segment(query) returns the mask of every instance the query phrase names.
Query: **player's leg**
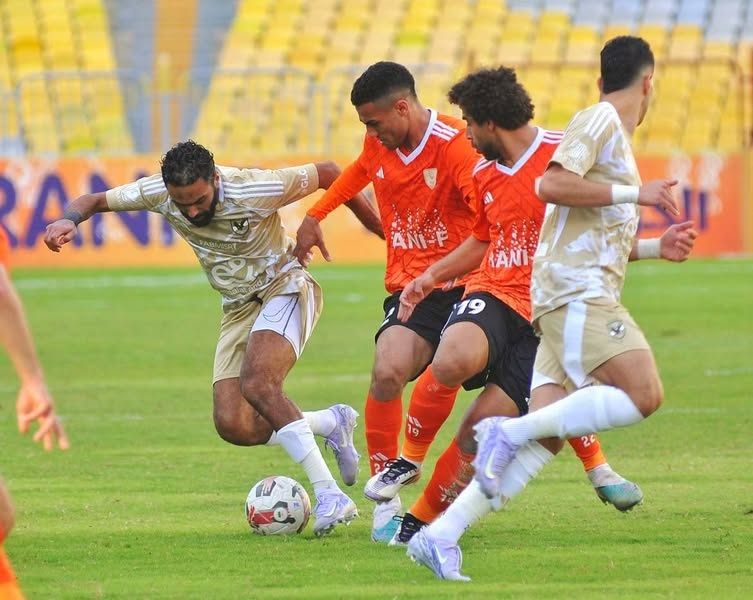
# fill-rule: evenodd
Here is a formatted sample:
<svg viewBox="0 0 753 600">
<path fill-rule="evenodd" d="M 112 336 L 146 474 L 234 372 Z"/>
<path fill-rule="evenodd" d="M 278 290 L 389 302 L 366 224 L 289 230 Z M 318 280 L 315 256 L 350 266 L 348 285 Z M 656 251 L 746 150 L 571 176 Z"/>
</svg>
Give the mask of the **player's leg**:
<svg viewBox="0 0 753 600">
<path fill-rule="evenodd" d="M 249 331 L 253 328 L 279 328 L 279 319 L 273 323 L 266 323 L 258 303 L 251 303 L 223 316 L 215 357 L 213 394 L 215 427 L 220 437 L 233 444 L 246 446 L 278 444 L 277 436 L 271 425 L 244 397 L 241 391 L 240 374 L 245 357 Z M 358 456 L 352 440 L 357 414 L 351 407 L 341 404 L 337 404 L 327 409 L 302 412 L 314 435 L 325 437 L 325 444 L 334 450 L 343 481 L 348 485 L 355 483 L 358 467 Z M 282 310 L 289 307 L 289 300 L 297 295 L 284 295 L 268 301 L 265 310 L 275 311 L 275 303 L 280 303 Z M 298 347 L 303 340 L 295 340 L 291 326 L 300 321 L 296 312 L 293 320 L 287 323 L 289 336 Z M 316 304 L 317 300 L 307 288 L 302 291 L 307 303 Z M 308 336 L 304 327 L 303 336 Z"/>
<path fill-rule="evenodd" d="M 451 316 L 448 325 L 444 331 L 432 363 L 419 378 L 411 398 L 406 424 L 404 445 L 400 457 L 386 468 L 372 477 L 366 485 L 366 495 L 370 498 L 384 502 L 389 501 L 405 486 L 418 480 L 422 463 L 431 442 L 451 411 L 460 384 L 477 373 L 485 373 L 488 360 L 488 343 L 484 330 L 473 322 L 453 322 Z M 422 380 L 427 386 L 420 388 Z"/>
<path fill-rule="evenodd" d="M 456 435 L 438 460 L 436 464 L 430 480 L 419 497 L 405 514 L 399 530 L 391 541 L 391 545 L 407 544 L 416 532 L 427 524 L 432 522 L 447 509 L 471 481 L 473 473 L 472 461 L 476 453 L 476 445 L 473 426 L 486 417 L 497 416 L 517 417 L 520 413 L 520 408 L 497 384 L 489 383 L 467 410 Z"/>
<path fill-rule="evenodd" d="M 500 475 L 519 447 L 531 440 L 549 437 L 568 438 L 637 423 L 654 411 L 662 401 L 662 390 L 653 357 L 642 333 L 625 309 L 619 305 L 606 306 L 599 303 L 573 302 L 544 316 L 538 321 L 544 338 L 556 351 L 568 376 L 579 389 L 560 401 L 521 418 L 496 423 L 479 438 L 479 454 L 487 455 L 490 466 L 488 477 L 475 474 L 488 497 L 497 496 Z M 605 385 L 581 387 L 595 380 Z"/>
<path fill-rule="evenodd" d="M 522 491 L 530 480 L 558 453 L 562 446 L 562 440 L 549 439 L 530 443 L 521 448 L 507 467 L 502 477 L 503 484 L 501 495 L 493 500 L 488 499 L 475 478 L 434 522 L 418 531 L 409 542 L 407 553 L 410 558 L 433 571 L 440 579 L 467 580 L 461 573 L 462 555 L 458 543 L 464 532 L 492 511 L 498 510 L 510 499 Z M 531 408 L 552 403 L 563 397 L 566 392 L 562 386 L 546 383 L 532 391 Z M 506 419 L 506 416 L 495 416 L 488 419 L 483 418 L 478 422 L 486 423 L 496 418 Z"/>
<path fill-rule="evenodd" d="M 372 478 L 397 460 L 398 441 L 402 420 L 402 390 L 406 383 L 417 375 L 431 359 L 434 349 L 428 341 L 413 330 L 400 325 L 393 325 L 381 331 L 377 339 L 371 386 L 366 401 L 365 419 L 366 439 Z M 373 541 L 389 541 L 399 525 L 397 517 L 401 510 L 399 495 L 385 501 L 368 492 L 371 479 L 367 482 L 364 492 L 368 498 L 377 502 L 373 512 L 372 537 Z"/>
<path fill-rule="evenodd" d="M 610 504 L 624 513 L 643 501 L 643 492 L 637 484 L 625 478 L 615 471 L 610 466 L 602 449 L 599 438 L 595 433 L 568 439 L 568 442 L 582 463 L 587 476 L 601 502 Z"/>
<path fill-rule="evenodd" d="M 242 395 L 276 432 L 276 439 L 294 461 L 301 465 L 314 489 L 317 501 L 314 511 L 316 518 L 314 533 L 319 536 L 328 533 L 337 523 L 348 522 L 357 516 L 355 504 L 339 489 L 317 445 L 311 428 L 296 405 L 283 391 L 283 381 L 297 359 L 296 353 L 288 340 L 275 331 L 262 330 L 252 332 L 249 339 L 247 352 L 240 379 Z"/>
</svg>

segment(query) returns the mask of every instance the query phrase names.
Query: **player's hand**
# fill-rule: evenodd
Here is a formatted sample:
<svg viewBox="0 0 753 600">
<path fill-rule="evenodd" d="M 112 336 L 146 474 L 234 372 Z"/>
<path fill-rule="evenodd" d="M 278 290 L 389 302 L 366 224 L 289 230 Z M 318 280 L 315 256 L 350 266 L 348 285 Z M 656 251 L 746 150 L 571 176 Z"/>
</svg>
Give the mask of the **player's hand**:
<svg viewBox="0 0 753 600">
<path fill-rule="evenodd" d="M 331 261 L 331 257 L 326 247 L 319 222 L 313 217 L 306 215 L 297 232 L 297 241 L 293 253 L 298 259 L 301 264 L 305 266 L 309 263 L 311 259 L 307 258 L 314 246 L 318 247 L 322 255 L 327 261 Z"/>
<path fill-rule="evenodd" d="M 692 250 L 698 234 L 693 228 L 693 221 L 687 221 L 682 223 L 672 225 L 664 232 L 660 238 L 660 244 L 661 258 L 675 262 L 681 262 L 686 261 Z"/>
<path fill-rule="evenodd" d="M 48 451 L 53 449 L 56 440 L 60 450 L 67 450 L 70 444 L 59 417 L 56 413 L 53 400 L 44 382 L 39 380 L 25 382 L 22 386 L 16 401 L 18 428 L 22 434 L 27 432 L 32 422 L 37 421 L 39 426 L 33 437 L 34 442 L 42 442 L 44 449 Z"/>
<path fill-rule="evenodd" d="M 674 197 L 673 188 L 679 181 L 675 179 L 671 180 L 666 179 L 662 180 L 654 180 L 647 183 L 640 187 L 638 200 L 638 204 L 644 206 L 655 206 L 670 214 L 679 215 L 679 211 Z"/>
<path fill-rule="evenodd" d="M 61 247 L 72 240 L 75 236 L 77 232 L 77 227 L 74 222 L 68 219 L 61 219 L 48 225 L 45 231 L 44 242 L 51 251 L 60 252 Z"/>
<path fill-rule="evenodd" d="M 410 282 L 403 290 L 399 299 L 400 304 L 398 312 L 398 320 L 405 322 L 410 318 L 417 304 L 425 298 L 436 286 L 436 282 L 429 272 L 425 272 L 417 278 Z"/>
</svg>

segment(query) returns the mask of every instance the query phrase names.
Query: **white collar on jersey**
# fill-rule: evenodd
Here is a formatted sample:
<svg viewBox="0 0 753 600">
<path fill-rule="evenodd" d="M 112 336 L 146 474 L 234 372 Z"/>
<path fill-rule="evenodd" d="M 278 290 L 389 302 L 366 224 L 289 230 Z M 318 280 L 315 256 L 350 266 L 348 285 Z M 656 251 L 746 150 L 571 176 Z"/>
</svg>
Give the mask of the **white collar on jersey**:
<svg viewBox="0 0 753 600">
<path fill-rule="evenodd" d="M 527 161 L 538 148 L 545 134 L 546 130 L 540 127 L 536 127 L 537 131 L 537 134 L 534 140 L 523 155 L 518 160 L 512 167 L 507 167 L 495 160 L 496 167 L 499 171 L 509 176 L 514 175 Z"/>
<path fill-rule="evenodd" d="M 429 109 L 430 115 L 430 119 L 427 128 L 421 141 L 415 149 L 407 156 L 402 153 L 398 147 L 395 151 L 405 165 L 409 164 L 411 162 L 421 153 L 427 142 L 437 119 L 437 112 L 433 109 Z"/>
</svg>

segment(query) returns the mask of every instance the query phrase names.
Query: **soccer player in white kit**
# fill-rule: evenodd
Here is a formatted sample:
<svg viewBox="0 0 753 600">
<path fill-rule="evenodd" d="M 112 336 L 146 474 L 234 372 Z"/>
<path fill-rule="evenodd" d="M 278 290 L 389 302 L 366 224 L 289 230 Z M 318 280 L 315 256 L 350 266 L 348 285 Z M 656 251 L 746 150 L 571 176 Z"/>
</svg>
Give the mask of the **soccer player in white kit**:
<svg viewBox="0 0 753 600">
<path fill-rule="evenodd" d="M 191 140 L 176 145 L 162 157 L 161 173 L 100 193 L 83 195 L 71 203 L 62 218 L 48 226 L 44 242 L 55 252 L 75 237 L 78 224 L 98 212 L 148 210 L 162 214 L 193 249 L 212 287 L 222 294 L 223 314 L 215 357 L 213 381 L 214 422 L 219 435 L 230 443 L 247 446 L 280 444 L 305 471 L 316 494 L 314 534 L 326 535 L 339 523 L 347 523 L 357 516 L 356 504 L 337 486 L 313 437 L 319 434 L 335 453 L 344 483 L 351 486 L 356 480 L 359 456 L 352 443 L 357 414 L 350 406 L 339 404 L 324 410 L 303 413 L 283 391 L 283 383 L 310 336 L 323 308 L 320 286 L 292 254 L 293 243 L 283 228 L 277 209 L 330 185 L 340 171 L 333 163 L 324 162 L 274 170 L 244 169 L 216 166 L 211 152 Z M 368 228 L 381 235 L 379 218 L 363 196 L 356 196 L 348 205 Z"/>
</svg>

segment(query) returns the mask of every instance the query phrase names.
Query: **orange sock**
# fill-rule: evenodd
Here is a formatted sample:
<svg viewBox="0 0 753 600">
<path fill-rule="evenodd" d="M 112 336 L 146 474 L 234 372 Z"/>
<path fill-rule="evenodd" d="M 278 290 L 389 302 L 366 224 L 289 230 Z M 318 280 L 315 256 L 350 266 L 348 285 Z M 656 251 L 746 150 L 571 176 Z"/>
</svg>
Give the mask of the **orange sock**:
<svg viewBox="0 0 753 600">
<path fill-rule="evenodd" d="M 454 437 L 451 443 L 438 460 L 431 478 L 421 495 L 410 508 L 409 512 L 422 521 L 430 523 L 449 506 L 460 493 L 469 483 L 473 474 L 471 463 L 475 455 L 464 453 L 459 447 Z"/>
<path fill-rule="evenodd" d="M 386 461 L 392 459 L 397 458 L 398 442 L 402 420 L 402 398 L 399 396 L 386 402 L 378 401 L 369 394 L 366 399 L 365 416 L 365 431 L 371 474 L 373 475 L 382 470 Z"/>
<path fill-rule="evenodd" d="M 402 451 L 402 456 L 411 461 L 422 463 L 438 431 L 452 411 L 459 387 L 447 387 L 438 382 L 433 373 L 432 367 L 430 364 L 416 382 L 411 398 L 406 419 L 405 436 Z"/>
<path fill-rule="evenodd" d="M 18 587 L 16 579 L 10 564 L 1 545 L 0 546 L 0 600 L 23 600 L 23 595 Z"/>
<path fill-rule="evenodd" d="M 568 441 L 578 457 L 581 461 L 584 467 L 585 471 L 589 471 L 607 462 L 605 456 L 602 451 L 599 440 L 595 434 L 591 434 L 569 439 Z"/>
</svg>

